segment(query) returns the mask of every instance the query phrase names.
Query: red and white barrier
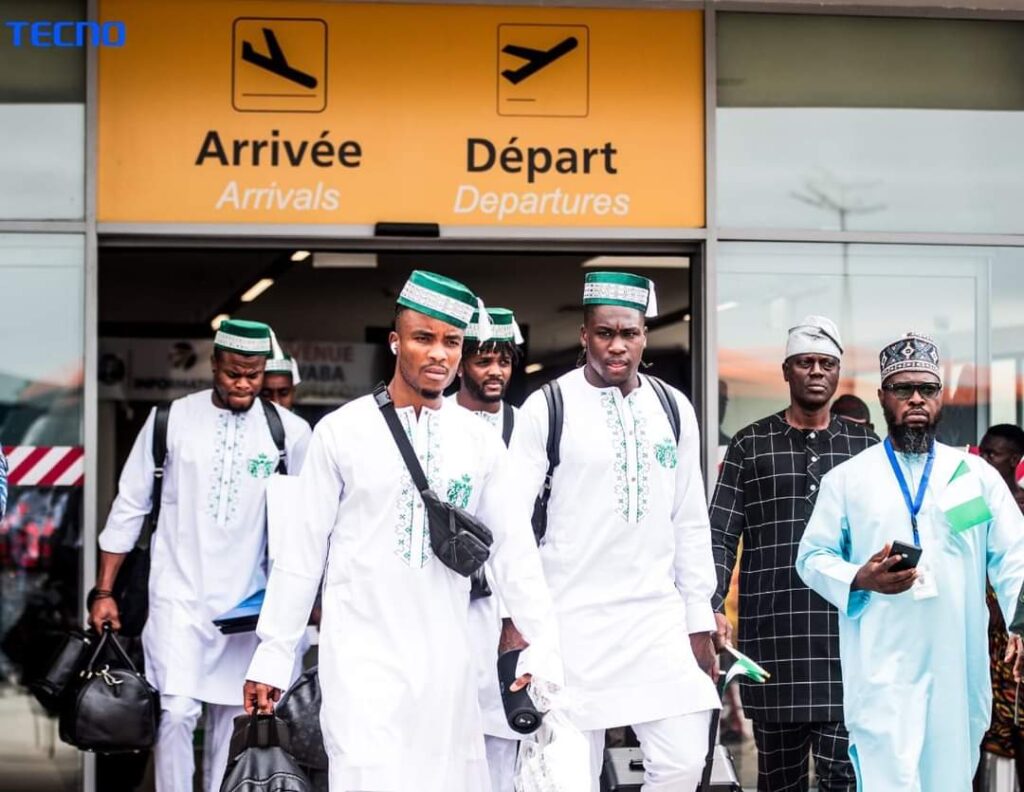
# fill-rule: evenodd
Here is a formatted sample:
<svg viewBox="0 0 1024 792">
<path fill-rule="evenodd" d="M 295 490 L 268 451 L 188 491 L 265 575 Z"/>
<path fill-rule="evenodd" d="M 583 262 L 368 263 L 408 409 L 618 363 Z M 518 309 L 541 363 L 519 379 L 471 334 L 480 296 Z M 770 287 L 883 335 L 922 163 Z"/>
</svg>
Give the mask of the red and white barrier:
<svg viewBox="0 0 1024 792">
<path fill-rule="evenodd" d="M 9 469 L 8 478 L 8 486 L 81 486 L 84 478 L 84 449 L 80 446 L 4 446 L 3 451 L 8 460 Z"/>
</svg>

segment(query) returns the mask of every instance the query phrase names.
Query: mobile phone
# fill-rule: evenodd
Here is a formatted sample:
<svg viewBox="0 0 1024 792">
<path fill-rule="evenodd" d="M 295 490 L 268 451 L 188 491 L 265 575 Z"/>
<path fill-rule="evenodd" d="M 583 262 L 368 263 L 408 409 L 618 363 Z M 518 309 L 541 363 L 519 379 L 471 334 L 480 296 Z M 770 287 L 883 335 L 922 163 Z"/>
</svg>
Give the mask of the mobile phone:
<svg viewBox="0 0 1024 792">
<path fill-rule="evenodd" d="M 895 555 L 899 555 L 904 558 L 891 567 L 889 571 L 896 572 L 904 571 L 915 568 L 919 562 L 922 552 L 921 548 L 897 540 L 892 542 L 889 557 Z"/>
</svg>

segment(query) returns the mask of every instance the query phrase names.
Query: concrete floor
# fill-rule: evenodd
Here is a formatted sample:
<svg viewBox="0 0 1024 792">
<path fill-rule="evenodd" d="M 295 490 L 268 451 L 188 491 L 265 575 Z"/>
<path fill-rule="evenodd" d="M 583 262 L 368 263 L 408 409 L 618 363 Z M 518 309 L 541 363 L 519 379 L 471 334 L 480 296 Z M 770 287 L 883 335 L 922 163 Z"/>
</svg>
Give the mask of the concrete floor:
<svg viewBox="0 0 1024 792">
<path fill-rule="evenodd" d="M 58 740 L 56 720 L 46 716 L 34 700 L 9 683 L 0 683 L 0 758 L 0 792 L 76 792 L 79 788 L 81 761 L 79 752 Z"/>
</svg>

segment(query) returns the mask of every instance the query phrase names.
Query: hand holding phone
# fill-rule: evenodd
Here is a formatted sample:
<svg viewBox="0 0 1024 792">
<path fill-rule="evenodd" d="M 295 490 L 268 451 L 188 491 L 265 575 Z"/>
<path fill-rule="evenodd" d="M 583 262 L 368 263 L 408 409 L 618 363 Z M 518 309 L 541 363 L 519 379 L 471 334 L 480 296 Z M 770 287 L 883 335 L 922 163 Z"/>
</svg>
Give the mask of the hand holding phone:
<svg viewBox="0 0 1024 792">
<path fill-rule="evenodd" d="M 895 542 L 887 545 L 870 557 L 868 561 L 860 568 L 851 584 L 851 591 L 863 590 L 886 594 L 897 594 L 909 590 L 913 584 L 917 573 L 915 567 L 920 559 L 921 552 L 919 548 L 899 542 Z M 898 565 L 904 568 L 897 570 Z"/>
<path fill-rule="evenodd" d="M 916 568 L 920 560 L 922 552 L 920 547 L 912 545 L 897 540 L 892 542 L 888 557 L 899 556 L 901 560 L 898 561 L 889 568 L 892 572 L 902 572 Z"/>
</svg>

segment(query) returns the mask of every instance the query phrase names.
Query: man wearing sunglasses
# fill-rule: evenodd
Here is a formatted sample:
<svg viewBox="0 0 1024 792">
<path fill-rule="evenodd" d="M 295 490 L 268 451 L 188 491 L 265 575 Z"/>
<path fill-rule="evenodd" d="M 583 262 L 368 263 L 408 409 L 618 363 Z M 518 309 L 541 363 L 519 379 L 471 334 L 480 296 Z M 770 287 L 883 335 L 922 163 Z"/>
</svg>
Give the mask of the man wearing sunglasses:
<svg viewBox="0 0 1024 792">
<path fill-rule="evenodd" d="M 979 759 L 981 738 L 989 722 L 991 702 L 988 667 L 986 575 L 1009 624 L 1024 577 L 1024 519 L 999 474 L 984 461 L 934 440 L 942 411 L 942 383 L 937 345 L 926 336 L 910 333 L 886 346 L 880 354 L 881 387 L 878 393 L 889 433 L 885 441 L 842 464 L 823 478 L 817 503 L 801 542 L 796 567 L 805 582 L 838 608 L 846 725 L 850 735 L 850 755 L 861 791 L 869 792 L 968 790 Z M 1013 637 L 1007 654 L 1019 663 L 1021 639 Z"/>
</svg>

